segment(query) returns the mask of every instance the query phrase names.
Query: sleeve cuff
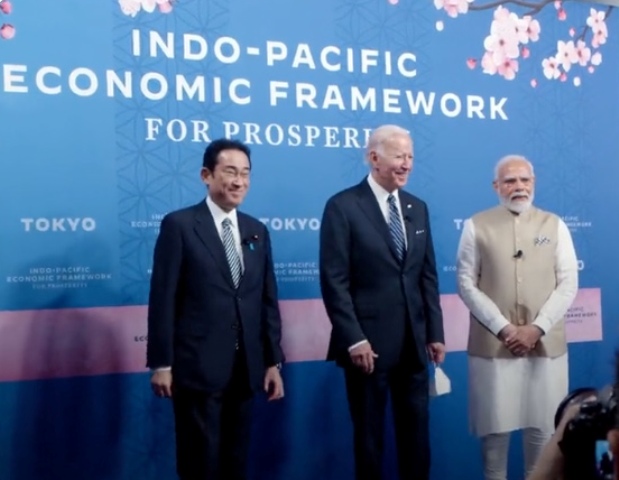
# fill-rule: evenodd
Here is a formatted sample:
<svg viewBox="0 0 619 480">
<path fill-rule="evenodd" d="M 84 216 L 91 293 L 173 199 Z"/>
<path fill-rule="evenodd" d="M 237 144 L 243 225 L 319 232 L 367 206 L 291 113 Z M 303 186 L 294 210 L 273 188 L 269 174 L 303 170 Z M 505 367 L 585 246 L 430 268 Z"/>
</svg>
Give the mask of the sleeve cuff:
<svg viewBox="0 0 619 480">
<path fill-rule="evenodd" d="M 544 317 L 540 316 L 531 324 L 541 329 L 542 333 L 545 334 L 552 328 L 551 322 L 547 319 Z"/>
<path fill-rule="evenodd" d="M 498 337 L 499 333 L 506 327 L 510 325 L 510 322 L 506 320 L 507 319 L 501 317 L 501 318 L 496 321 L 492 323 L 490 329 L 493 334 Z"/>
<path fill-rule="evenodd" d="M 163 371 L 167 371 L 171 370 L 171 367 L 169 366 L 165 366 L 163 367 L 152 368 L 151 371 L 152 372 Z"/>
<path fill-rule="evenodd" d="M 348 348 L 348 352 L 349 352 L 358 346 L 363 345 L 361 344 L 367 343 L 367 340 L 363 340 L 361 341 L 356 343 L 349 347 Z"/>
</svg>

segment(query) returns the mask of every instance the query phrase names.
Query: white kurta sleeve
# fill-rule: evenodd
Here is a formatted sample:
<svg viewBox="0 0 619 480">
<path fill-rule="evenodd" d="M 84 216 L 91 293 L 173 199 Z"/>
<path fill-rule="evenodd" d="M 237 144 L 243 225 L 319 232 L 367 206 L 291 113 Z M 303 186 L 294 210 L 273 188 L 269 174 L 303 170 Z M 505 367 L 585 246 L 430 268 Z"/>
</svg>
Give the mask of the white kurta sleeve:
<svg viewBox="0 0 619 480">
<path fill-rule="evenodd" d="M 558 321 L 564 317 L 576 297 L 578 290 L 578 263 L 576 254 L 571 235 L 567 226 L 563 220 L 559 219 L 556 250 L 555 255 L 555 270 L 557 285 L 556 287 L 540 310 L 533 324 L 542 329 L 546 334 Z"/>
<path fill-rule="evenodd" d="M 475 236 L 474 223 L 468 218 L 464 223 L 457 254 L 457 279 L 459 295 L 467 307 L 478 320 L 496 336 L 502 329 L 511 323 L 503 316 L 495 303 L 484 293 L 478 287 L 478 280 L 480 269 L 480 261 Z"/>
</svg>

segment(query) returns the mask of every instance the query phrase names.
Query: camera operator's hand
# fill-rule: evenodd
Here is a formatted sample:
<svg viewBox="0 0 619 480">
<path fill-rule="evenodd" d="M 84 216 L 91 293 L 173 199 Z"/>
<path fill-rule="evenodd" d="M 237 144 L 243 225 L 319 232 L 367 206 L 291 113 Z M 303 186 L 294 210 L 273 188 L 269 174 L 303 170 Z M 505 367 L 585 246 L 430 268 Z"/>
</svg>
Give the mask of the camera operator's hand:
<svg viewBox="0 0 619 480">
<path fill-rule="evenodd" d="M 523 356 L 533 349 L 543 333 L 539 327 L 532 325 L 521 326 L 515 327 L 516 330 L 514 334 L 509 335 L 504 341 L 504 343 L 509 350 L 516 356 Z"/>
<path fill-rule="evenodd" d="M 563 478 L 564 466 L 564 458 L 558 443 L 562 438 L 565 429 L 570 420 L 578 414 L 580 407 L 579 403 L 569 406 L 564 413 L 556 430 L 549 441 L 544 447 L 536 463 L 532 473 L 525 480 L 560 480 Z"/>
</svg>

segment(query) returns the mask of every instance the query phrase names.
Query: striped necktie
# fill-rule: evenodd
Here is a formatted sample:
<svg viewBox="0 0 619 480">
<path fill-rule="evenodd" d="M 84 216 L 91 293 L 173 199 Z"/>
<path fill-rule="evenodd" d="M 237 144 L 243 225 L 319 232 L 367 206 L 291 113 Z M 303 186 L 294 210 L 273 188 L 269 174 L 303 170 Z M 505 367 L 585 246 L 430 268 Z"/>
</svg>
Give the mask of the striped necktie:
<svg viewBox="0 0 619 480">
<path fill-rule="evenodd" d="M 238 252 L 236 248 L 234 237 L 232 231 L 232 224 L 231 219 L 227 218 L 222 221 L 222 239 L 227 260 L 230 268 L 231 274 L 235 287 L 238 287 L 241 276 L 241 264 Z"/>
<path fill-rule="evenodd" d="M 403 228 L 400 215 L 396 203 L 395 198 L 391 193 L 388 197 L 389 211 L 388 220 L 389 228 L 398 256 L 398 260 L 403 261 L 405 250 L 405 240 Z"/>
</svg>

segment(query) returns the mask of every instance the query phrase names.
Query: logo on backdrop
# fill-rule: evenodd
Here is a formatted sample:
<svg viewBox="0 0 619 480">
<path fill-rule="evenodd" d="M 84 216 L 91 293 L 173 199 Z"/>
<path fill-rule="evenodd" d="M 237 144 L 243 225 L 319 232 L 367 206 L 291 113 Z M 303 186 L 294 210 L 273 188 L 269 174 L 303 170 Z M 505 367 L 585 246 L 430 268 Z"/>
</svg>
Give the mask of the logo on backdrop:
<svg viewBox="0 0 619 480">
<path fill-rule="evenodd" d="M 592 222 L 581 217 L 577 215 L 567 215 L 562 217 L 561 217 L 568 227 L 572 233 L 574 233 L 584 229 L 588 229 L 592 227 Z"/>
<path fill-rule="evenodd" d="M 266 217 L 262 217 L 258 219 L 266 225 L 269 231 L 316 231 L 320 230 L 321 220 L 315 217 L 303 217 L 299 218 L 289 217 L 274 217 L 270 218 Z"/>
<path fill-rule="evenodd" d="M 55 233 L 80 232 L 92 232 L 96 230 L 96 221 L 91 217 L 39 217 L 37 218 L 21 218 L 20 221 L 25 232 L 51 232 Z"/>
<path fill-rule="evenodd" d="M 93 267 L 84 265 L 75 265 L 57 266 L 41 265 L 20 269 L 20 271 L 9 275 L 5 278 L 6 283 L 13 286 L 27 286 L 35 290 L 52 290 L 75 289 L 87 288 L 94 285 L 112 281 L 112 274 L 104 271 L 98 270 Z"/>
</svg>

